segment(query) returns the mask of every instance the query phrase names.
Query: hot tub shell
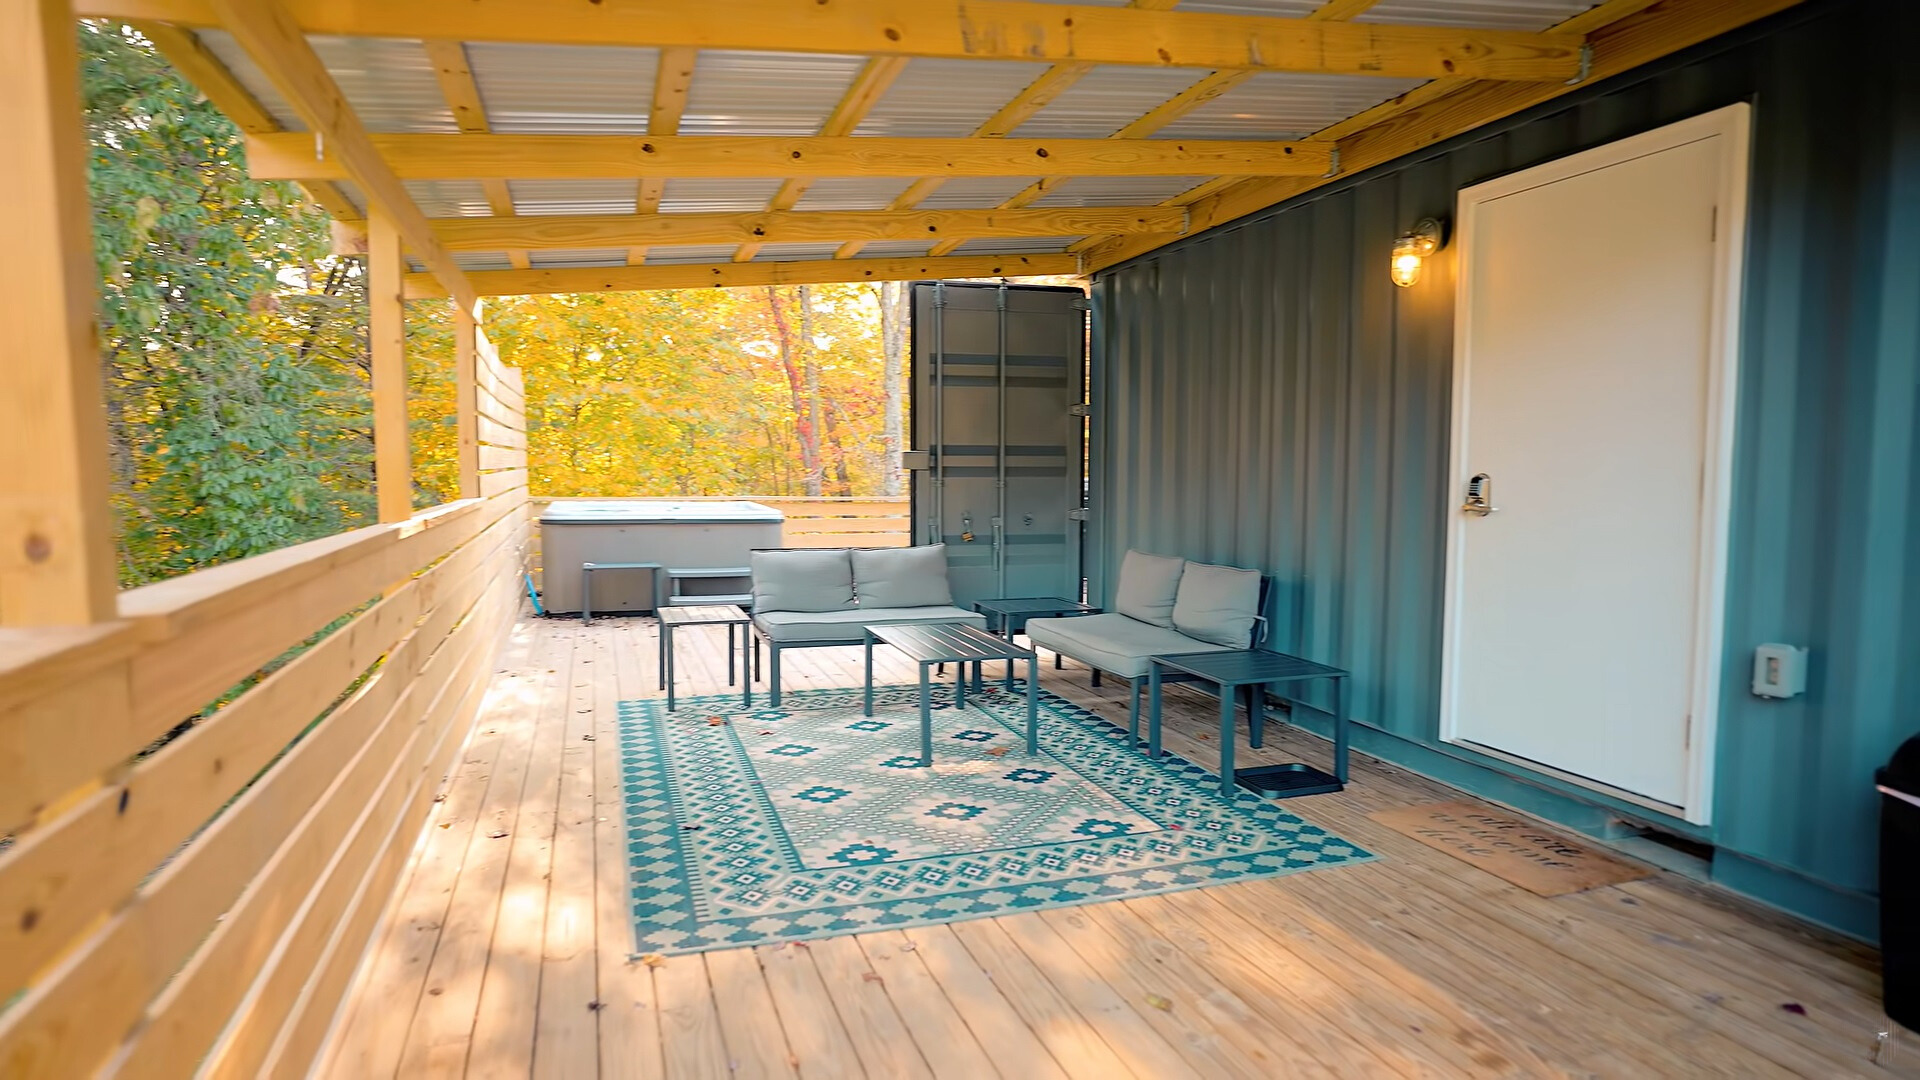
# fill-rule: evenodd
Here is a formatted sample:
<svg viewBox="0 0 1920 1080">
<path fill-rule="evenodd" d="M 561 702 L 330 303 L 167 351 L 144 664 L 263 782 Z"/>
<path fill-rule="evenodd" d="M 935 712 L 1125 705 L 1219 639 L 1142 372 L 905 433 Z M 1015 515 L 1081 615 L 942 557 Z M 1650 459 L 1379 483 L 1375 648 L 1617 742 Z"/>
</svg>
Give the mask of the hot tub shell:
<svg viewBox="0 0 1920 1080">
<path fill-rule="evenodd" d="M 571 613 L 581 611 L 581 565 L 586 562 L 647 562 L 670 568 L 746 567 L 751 549 L 781 547 L 784 515 L 775 508 L 748 501 L 598 500 L 552 503 L 540 517 L 544 605 L 549 612 Z M 601 570 L 594 573 L 592 598 L 594 612 L 650 612 L 656 606 L 655 575 L 647 570 Z M 745 591 L 744 584 L 718 579 L 700 591 Z"/>
</svg>

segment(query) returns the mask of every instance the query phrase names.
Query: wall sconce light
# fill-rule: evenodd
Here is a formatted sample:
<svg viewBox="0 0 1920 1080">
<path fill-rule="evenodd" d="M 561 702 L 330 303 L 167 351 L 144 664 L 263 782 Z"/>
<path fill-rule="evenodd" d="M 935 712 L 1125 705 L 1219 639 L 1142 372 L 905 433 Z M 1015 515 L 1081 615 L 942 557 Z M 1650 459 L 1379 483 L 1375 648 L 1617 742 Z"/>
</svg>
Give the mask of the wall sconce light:
<svg viewBox="0 0 1920 1080">
<path fill-rule="evenodd" d="M 1429 217 L 1420 220 L 1409 230 L 1396 238 L 1392 251 L 1391 276 L 1394 283 L 1402 288 L 1412 286 L 1419 280 L 1424 260 L 1438 251 L 1443 241 L 1443 227 L 1437 219 Z"/>
</svg>

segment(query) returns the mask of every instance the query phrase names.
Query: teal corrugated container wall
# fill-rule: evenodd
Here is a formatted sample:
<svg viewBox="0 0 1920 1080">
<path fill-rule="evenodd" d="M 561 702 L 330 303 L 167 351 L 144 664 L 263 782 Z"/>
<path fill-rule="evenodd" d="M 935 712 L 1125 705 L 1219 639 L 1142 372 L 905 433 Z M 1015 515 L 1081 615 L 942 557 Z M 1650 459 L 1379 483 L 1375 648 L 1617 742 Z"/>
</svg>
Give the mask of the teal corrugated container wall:
<svg viewBox="0 0 1920 1080">
<path fill-rule="evenodd" d="M 1876 835 L 1872 769 L 1920 725 L 1920 188 L 1920 71 L 1900 50 L 1920 35 L 1920 4 L 1839 0 L 1808 5 L 1686 53 L 1107 272 L 1096 280 L 1094 518 L 1089 565 L 1095 596 L 1111 594 L 1107 573 L 1128 546 L 1262 568 L 1276 575 L 1273 646 L 1354 670 L 1354 715 L 1373 728 L 1371 746 L 1408 763 L 1470 762 L 1454 779 L 1494 776 L 1493 763 L 1438 742 L 1437 722 L 1453 302 L 1450 250 L 1413 289 L 1395 288 L 1385 273 L 1393 235 L 1423 215 L 1451 217 L 1460 187 L 1739 101 L 1755 104 L 1755 152 L 1743 329 L 1725 686 L 1714 822 L 1706 832 L 1666 822 L 1716 844 L 1715 877 L 1854 932 L 1870 933 Z M 1764 702 L 1746 692 L 1752 646 L 1774 640 L 1813 648 L 1810 692 L 1791 702 Z M 1595 657 L 1596 677 L 1632 678 Z M 1578 789 L 1528 781 L 1563 796 Z"/>
</svg>

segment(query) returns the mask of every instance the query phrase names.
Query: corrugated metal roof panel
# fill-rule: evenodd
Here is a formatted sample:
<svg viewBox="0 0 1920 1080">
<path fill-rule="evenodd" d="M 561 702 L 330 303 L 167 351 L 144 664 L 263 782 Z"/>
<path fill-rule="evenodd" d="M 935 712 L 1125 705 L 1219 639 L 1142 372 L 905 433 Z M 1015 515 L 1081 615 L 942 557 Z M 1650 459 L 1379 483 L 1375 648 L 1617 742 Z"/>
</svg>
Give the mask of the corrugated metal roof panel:
<svg viewBox="0 0 1920 1080">
<path fill-rule="evenodd" d="M 1180 6 L 1180 10 L 1184 11 L 1294 18 L 1303 18 L 1319 7 L 1322 0 L 1185 0 Z"/>
<path fill-rule="evenodd" d="M 927 255 L 933 245 L 933 241 L 910 241 L 903 240 L 875 242 L 865 245 L 855 258 L 880 258 L 923 257 Z"/>
<path fill-rule="evenodd" d="M 1205 72 L 1188 69 L 1163 69 L 1107 65 L 1094 68 L 1059 95 L 1055 100 L 1012 133 L 1017 138 L 1104 138 L 1136 120 L 1206 76 Z"/>
<path fill-rule="evenodd" d="M 985 209 L 997 206 L 1032 183 L 1036 178 L 1002 177 L 961 177 L 948 180 L 918 205 L 924 209 Z"/>
<path fill-rule="evenodd" d="M 755 261 L 798 261 L 831 259 L 839 247 L 839 243 L 774 243 L 762 246 L 755 256 Z"/>
<path fill-rule="evenodd" d="M 818 54 L 793 54 L 707 50 L 699 54 L 680 129 L 682 134 L 800 136 L 816 134 L 866 60 L 862 57 Z"/>
<path fill-rule="evenodd" d="M 427 53 L 417 39 L 316 36 L 307 38 L 367 130 L 388 133 L 456 133 L 458 129 Z"/>
<path fill-rule="evenodd" d="M 730 262 L 737 245 L 681 245 L 651 247 L 647 249 L 646 265 L 675 265 Z"/>
<path fill-rule="evenodd" d="M 621 179 L 569 180 L 540 179 L 507 181 L 518 214 L 524 215 L 617 214 L 636 212 L 638 196 L 638 181 Z"/>
<path fill-rule="evenodd" d="M 1036 207 L 1061 207 L 1140 206 L 1160 203 L 1204 182 L 1208 177 L 1146 177 L 1079 177 L 1070 179 L 1031 204 Z"/>
<path fill-rule="evenodd" d="M 1383 0 L 1355 19 L 1362 22 L 1386 22 L 1518 30 L 1544 29 L 1596 5 L 1592 0 Z"/>
<path fill-rule="evenodd" d="M 662 213 L 685 212 L 748 212 L 764 210 L 783 182 L 776 179 L 701 179 L 674 179 L 666 182 L 660 208 Z"/>
<path fill-rule="evenodd" d="M 627 249 L 565 249 L 528 252 L 530 265 L 536 269 L 622 266 L 627 262 Z"/>
<path fill-rule="evenodd" d="M 415 203 L 425 215 L 431 218 L 491 216 L 492 210 L 480 182 L 465 180 L 411 180 L 403 182 Z"/>
<path fill-rule="evenodd" d="M 1347 75 L 1284 73 L 1260 73 L 1160 130 L 1154 137 L 1196 139 L 1271 139 L 1294 138 L 1313 133 L 1421 84 L 1426 80 Z"/>
<path fill-rule="evenodd" d="M 607 134 L 645 134 L 659 55 L 657 49 L 624 47 L 469 43 L 465 49 L 493 131 L 504 133 Z"/>
<path fill-rule="evenodd" d="M 225 30 L 201 29 L 197 33 L 200 40 L 253 96 L 287 131 L 306 131 L 304 123 L 245 50 Z"/>
<path fill-rule="evenodd" d="M 949 60 L 920 58 L 912 60 L 853 133 L 863 136 L 914 137 L 966 137 L 1049 68 L 1047 64 L 1006 61 Z"/>
<path fill-rule="evenodd" d="M 972 240 L 962 245 L 952 253 L 957 256 L 1021 254 L 1049 254 L 1062 252 L 1080 237 L 1063 237 L 1059 238 L 989 238 Z"/>
<path fill-rule="evenodd" d="M 908 178 L 828 178 L 814 181 L 796 205 L 795 210 L 816 211 L 883 210 L 914 181 Z"/>
<path fill-rule="evenodd" d="M 507 270 L 513 268 L 508 256 L 502 252 L 457 252 L 452 254 L 454 261 L 462 270 L 469 271 Z"/>
<path fill-rule="evenodd" d="M 362 217 L 366 215 L 368 203 L 365 194 L 353 183 L 349 181 L 337 181 L 336 186 L 341 192 L 359 211 Z"/>
</svg>

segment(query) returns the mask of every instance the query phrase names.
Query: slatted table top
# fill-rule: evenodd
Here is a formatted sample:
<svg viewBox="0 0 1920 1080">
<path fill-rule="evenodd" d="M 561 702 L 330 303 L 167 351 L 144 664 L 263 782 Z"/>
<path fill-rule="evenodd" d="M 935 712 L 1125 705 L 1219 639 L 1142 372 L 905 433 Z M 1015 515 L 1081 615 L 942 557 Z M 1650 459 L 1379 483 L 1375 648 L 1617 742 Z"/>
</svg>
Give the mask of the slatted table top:
<svg viewBox="0 0 1920 1080">
<path fill-rule="evenodd" d="M 1031 650 L 1019 647 L 966 623 L 924 623 L 920 624 L 885 624 L 864 627 L 875 639 L 897 647 L 914 659 L 923 662 L 954 662 L 980 660 L 1029 659 L 1034 655 Z"/>
<path fill-rule="evenodd" d="M 657 614 L 661 623 L 669 625 L 706 625 L 750 622 L 750 617 L 737 605 L 698 605 L 677 607 L 665 606 L 658 609 Z"/>
<path fill-rule="evenodd" d="M 1214 651 L 1152 657 L 1153 662 L 1198 676 L 1208 680 L 1233 685 L 1348 675 L 1345 670 L 1277 652 L 1256 649 Z"/>
</svg>

